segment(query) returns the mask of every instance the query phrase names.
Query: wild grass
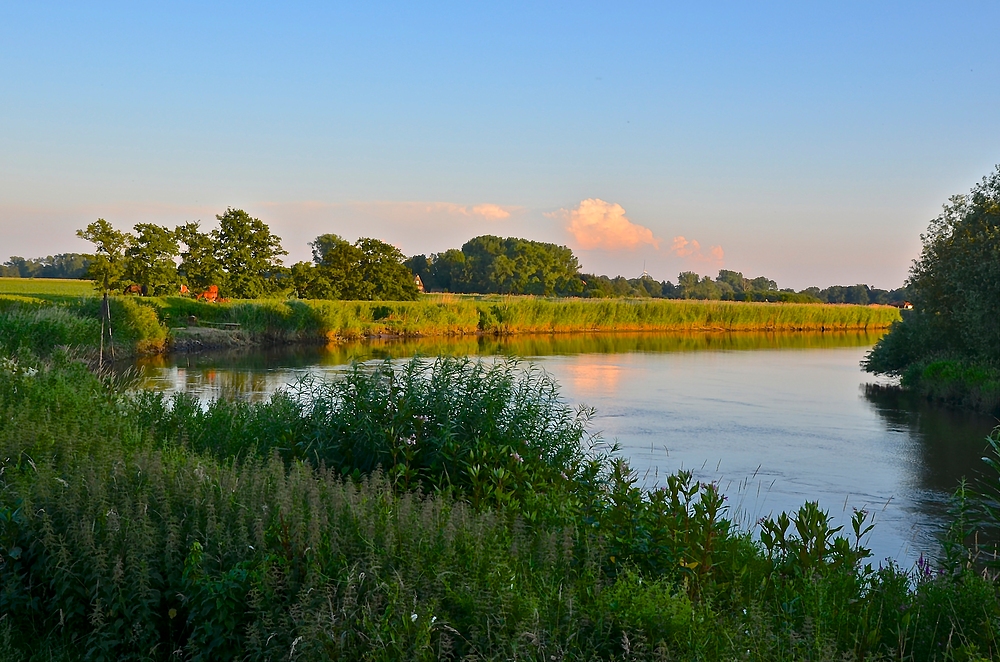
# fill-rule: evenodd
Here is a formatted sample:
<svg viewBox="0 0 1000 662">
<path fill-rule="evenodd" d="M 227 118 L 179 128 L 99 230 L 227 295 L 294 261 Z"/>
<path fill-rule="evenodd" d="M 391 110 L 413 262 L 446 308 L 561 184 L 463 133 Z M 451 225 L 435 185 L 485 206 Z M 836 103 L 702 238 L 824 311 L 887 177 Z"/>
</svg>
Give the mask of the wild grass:
<svg viewBox="0 0 1000 662">
<path fill-rule="evenodd" d="M 849 535 L 836 531 L 816 503 L 761 523 L 760 536 L 736 529 L 716 488 L 678 473 L 658 492 L 645 493 L 622 460 L 589 447 L 585 419 L 566 407 L 544 375 L 507 363 L 491 367 L 456 359 L 353 371 L 338 383 L 309 385 L 256 405 L 216 402 L 205 410 L 189 399 L 133 394 L 89 371 L 57 349 L 41 362 L 7 359 L 0 370 L 0 657 L 12 659 L 271 659 L 526 659 L 541 660 L 704 659 L 796 660 L 809 659 L 988 659 L 999 654 L 997 599 L 993 582 L 961 565 L 913 576 L 890 565 L 877 570 L 863 564 L 866 517 L 859 514 Z M 525 473 L 506 483 L 506 471 Z"/>
<path fill-rule="evenodd" d="M 0 346 L 9 352 L 28 351 L 37 354 L 47 354 L 58 346 L 70 347 L 85 355 L 95 355 L 101 342 L 101 300 L 91 297 L 74 299 L 66 303 L 54 304 L 48 301 L 26 297 L 0 297 Z M 163 351 L 167 340 L 167 330 L 158 320 L 155 310 L 131 298 L 110 298 L 111 333 L 105 335 L 105 348 L 110 354 L 112 345 L 116 346 L 116 356 L 126 357 Z"/>
<path fill-rule="evenodd" d="M 978 411 L 989 414 L 1000 414 L 1000 369 L 990 362 L 965 358 L 940 358 L 914 362 L 903 372 L 901 382 L 904 387 L 914 391 L 931 400 Z"/>
</svg>

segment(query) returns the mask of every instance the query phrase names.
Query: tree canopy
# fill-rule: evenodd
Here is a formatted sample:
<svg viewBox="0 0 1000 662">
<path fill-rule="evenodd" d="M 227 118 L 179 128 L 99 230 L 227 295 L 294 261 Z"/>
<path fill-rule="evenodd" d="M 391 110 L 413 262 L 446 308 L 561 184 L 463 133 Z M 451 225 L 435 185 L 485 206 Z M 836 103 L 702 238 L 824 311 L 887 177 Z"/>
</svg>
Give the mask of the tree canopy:
<svg viewBox="0 0 1000 662">
<path fill-rule="evenodd" d="M 353 244 L 335 234 L 323 234 L 310 243 L 314 264 L 302 262 L 292 266 L 293 287 L 297 295 L 303 298 L 363 300 L 414 300 L 418 295 L 413 273 L 403 264 L 404 256 L 397 248 L 380 240 L 369 238 L 360 238 Z"/>
<path fill-rule="evenodd" d="M 577 258 L 568 247 L 511 237 L 505 238 L 484 234 L 465 243 L 460 250 L 452 249 L 429 257 L 422 255 L 411 258 L 406 263 L 423 281 L 428 288 L 458 293 L 505 294 L 566 295 L 580 294 L 584 287 Z"/>
<path fill-rule="evenodd" d="M 127 250 L 131 247 L 134 238 L 130 234 L 116 230 L 105 219 L 99 219 L 82 230 L 77 230 L 77 235 L 95 245 L 95 253 L 91 258 L 88 273 L 98 288 L 105 291 L 119 288 L 122 284 L 126 271 Z"/>
<path fill-rule="evenodd" d="M 953 196 L 921 237 L 923 245 L 920 257 L 912 266 L 908 283 L 914 309 L 879 342 L 867 359 L 866 368 L 874 372 L 899 374 L 912 364 L 936 357 L 953 357 L 1000 364 L 1000 214 L 1000 166 L 967 194 Z"/>
</svg>

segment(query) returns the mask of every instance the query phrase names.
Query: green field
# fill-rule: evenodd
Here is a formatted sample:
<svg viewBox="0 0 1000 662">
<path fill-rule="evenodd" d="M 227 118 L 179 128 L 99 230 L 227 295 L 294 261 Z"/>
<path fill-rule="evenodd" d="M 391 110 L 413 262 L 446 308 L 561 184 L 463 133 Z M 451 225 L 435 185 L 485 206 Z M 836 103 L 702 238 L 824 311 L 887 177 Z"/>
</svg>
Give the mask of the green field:
<svg viewBox="0 0 1000 662">
<path fill-rule="evenodd" d="M 78 280 L 42 278 L 38 279 L 30 278 L 0 278 L 0 295 L 10 295 L 31 296 L 44 299 L 68 297 L 91 296 L 95 294 L 93 282 L 89 280 Z"/>
</svg>

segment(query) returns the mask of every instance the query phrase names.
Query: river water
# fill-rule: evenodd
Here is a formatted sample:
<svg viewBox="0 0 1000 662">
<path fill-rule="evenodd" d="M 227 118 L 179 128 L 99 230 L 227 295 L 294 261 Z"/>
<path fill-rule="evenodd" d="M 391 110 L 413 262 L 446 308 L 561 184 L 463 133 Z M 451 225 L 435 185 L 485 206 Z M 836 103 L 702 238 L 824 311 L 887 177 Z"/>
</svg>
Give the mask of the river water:
<svg viewBox="0 0 1000 662">
<path fill-rule="evenodd" d="M 610 334 L 606 333 L 488 338 L 381 340 L 327 347 L 300 347 L 155 357 L 140 364 L 145 388 L 169 392 L 186 391 L 204 399 L 227 396 L 263 401 L 275 390 L 306 375 L 333 378 L 352 362 L 440 355 L 516 356 L 543 368 L 559 382 L 564 399 L 596 407 L 593 429 L 610 442 L 615 441 L 650 488 L 658 484 L 666 474 L 690 468 L 698 479 L 718 482 L 727 496 L 732 516 L 749 527 L 761 516 L 798 508 L 806 500 L 818 500 L 840 525 L 848 522 L 854 507 L 874 512 L 877 524 L 868 541 L 877 563 L 889 558 L 908 568 L 921 555 L 937 554 L 937 537 L 947 522 L 948 499 L 961 477 L 979 476 L 986 436 L 997 422 L 988 417 L 935 407 L 901 393 L 888 382 L 863 373 L 858 364 L 879 336 L 867 333 L 729 334 Z"/>
</svg>

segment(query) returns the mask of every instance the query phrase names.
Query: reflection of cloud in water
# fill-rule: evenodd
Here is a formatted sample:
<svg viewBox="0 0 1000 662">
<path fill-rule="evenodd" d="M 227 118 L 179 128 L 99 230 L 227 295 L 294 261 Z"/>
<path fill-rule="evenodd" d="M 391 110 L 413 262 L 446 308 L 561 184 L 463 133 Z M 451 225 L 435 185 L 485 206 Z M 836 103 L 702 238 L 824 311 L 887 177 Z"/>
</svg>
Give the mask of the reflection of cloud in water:
<svg viewBox="0 0 1000 662">
<path fill-rule="evenodd" d="M 562 368 L 575 391 L 583 395 L 591 395 L 602 394 L 607 395 L 614 394 L 617 390 L 621 376 L 621 367 L 617 364 L 603 361 L 595 355 L 593 360 L 567 364 Z"/>
</svg>

